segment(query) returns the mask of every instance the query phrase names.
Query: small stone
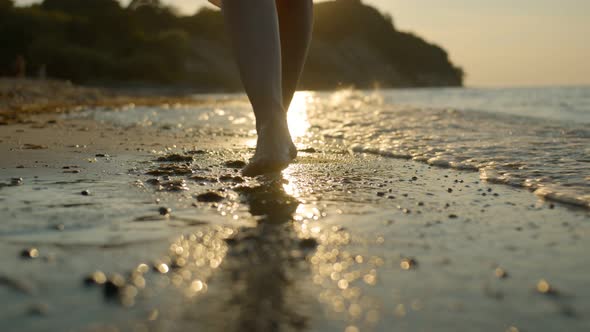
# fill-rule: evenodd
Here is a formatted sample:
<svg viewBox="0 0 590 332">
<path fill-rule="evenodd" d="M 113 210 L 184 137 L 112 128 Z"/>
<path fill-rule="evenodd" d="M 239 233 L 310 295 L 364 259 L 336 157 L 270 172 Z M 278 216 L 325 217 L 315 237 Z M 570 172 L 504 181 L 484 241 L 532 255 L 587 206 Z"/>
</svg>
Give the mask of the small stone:
<svg viewBox="0 0 590 332">
<path fill-rule="evenodd" d="M 453 189 L 452 188 L 448 188 L 447 191 L 448 193 L 452 193 L 453 191 Z"/>
<path fill-rule="evenodd" d="M 116 274 L 108 278 L 108 279 L 104 284 L 104 288 L 103 290 L 105 298 L 110 299 L 117 297 L 121 292 L 126 283 L 124 277 L 118 274 Z"/>
<path fill-rule="evenodd" d="M 418 263 L 415 259 L 410 257 L 405 257 L 407 258 L 403 258 L 400 263 L 400 267 L 404 270 L 407 270 L 414 269 L 417 267 Z"/>
<path fill-rule="evenodd" d="M 225 197 L 217 193 L 213 192 L 205 192 L 207 193 L 200 194 L 196 196 L 197 201 L 202 202 L 219 202 L 225 199 Z"/>
<path fill-rule="evenodd" d="M 223 164 L 226 166 L 226 167 L 239 169 L 245 167 L 246 165 L 247 164 L 243 161 L 239 160 L 234 160 L 232 161 L 228 161 Z"/>
<path fill-rule="evenodd" d="M 422 202 L 418 202 L 417 205 L 420 206 L 424 206 L 424 203 Z"/>
<path fill-rule="evenodd" d="M 100 154 L 96 154 L 95 157 L 104 158 L 110 157 L 108 156 L 110 155 L 106 154 L 98 153 Z"/>
<path fill-rule="evenodd" d="M 156 178 L 152 178 L 147 180 L 146 179 L 146 183 L 150 185 L 160 185 L 161 183 L 162 182 L 158 179 Z"/>
<path fill-rule="evenodd" d="M 158 211 L 159 211 L 160 215 L 166 216 L 171 214 L 172 211 L 173 210 L 167 207 L 160 207 Z"/>
<path fill-rule="evenodd" d="M 451 219 L 455 219 L 459 217 L 455 214 L 450 214 L 448 217 Z"/>
<path fill-rule="evenodd" d="M 12 178 L 11 181 L 11 185 L 14 186 L 18 186 L 23 185 L 24 181 L 23 178 Z"/>
<path fill-rule="evenodd" d="M 28 259 L 32 259 L 40 257 L 39 256 L 39 250 L 36 248 L 26 248 L 28 249 L 23 249 L 20 254 L 22 258 Z"/>
<path fill-rule="evenodd" d="M 508 272 L 503 269 L 499 267 L 497 267 L 494 272 L 495 276 L 500 279 L 505 279 L 509 277 Z"/>
<path fill-rule="evenodd" d="M 308 238 L 306 239 L 302 239 L 299 244 L 300 249 L 305 250 L 314 250 L 318 245 L 318 243 L 316 239 L 312 238 Z"/>
<path fill-rule="evenodd" d="M 541 279 L 537 284 L 536 288 L 537 292 L 538 292 L 545 295 L 558 295 L 558 291 L 548 282 L 544 279 Z"/>
<path fill-rule="evenodd" d="M 381 197 L 385 196 L 385 192 L 377 192 L 377 196 L 380 197 Z"/>
<path fill-rule="evenodd" d="M 32 305 L 27 309 L 27 313 L 32 316 L 47 316 L 49 313 L 49 307 L 47 304 L 41 303 L 37 303 Z"/>
<path fill-rule="evenodd" d="M 55 224 L 57 225 L 53 225 L 52 227 L 54 230 L 63 231 L 65 229 L 65 225 L 63 224 Z"/>
<path fill-rule="evenodd" d="M 186 156 L 178 154 L 172 154 L 167 156 L 159 157 L 156 161 L 163 162 L 191 162 L 194 160 L 193 156 Z"/>
<path fill-rule="evenodd" d="M 185 152 L 188 154 L 194 154 L 192 155 L 199 154 L 204 154 L 208 153 L 204 150 L 198 149 L 200 150 L 192 150 Z"/>
<path fill-rule="evenodd" d="M 413 182 L 414 181 L 418 180 L 418 177 L 414 176 L 412 178 Z"/>
<path fill-rule="evenodd" d="M 152 267 L 153 270 L 162 274 L 165 274 L 169 272 L 169 270 L 170 270 L 168 265 L 164 263 L 158 262 L 159 263 L 154 263 Z"/>
<path fill-rule="evenodd" d="M 189 190 L 189 188 L 187 185 L 185 180 L 182 179 L 178 180 L 169 181 L 161 183 L 158 189 L 161 191 L 179 192 Z"/>
<path fill-rule="evenodd" d="M 219 181 L 224 182 L 243 183 L 244 181 L 244 179 L 243 178 L 239 176 L 227 175 L 223 175 L 219 177 Z"/>
<path fill-rule="evenodd" d="M 90 191 L 86 190 L 83 190 L 81 193 L 81 195 L 85 196 L 89 196 L 90 195 Z"/>
<path fill-rule="evenodd" d="M 95 272 L 89 275 L 84 278 L 84 284 L 87 286 L 100 285 L 104 284 L 107 280 L 107 278 L 105 274 L 101 271 L 95 271 Z"/>
</svg>

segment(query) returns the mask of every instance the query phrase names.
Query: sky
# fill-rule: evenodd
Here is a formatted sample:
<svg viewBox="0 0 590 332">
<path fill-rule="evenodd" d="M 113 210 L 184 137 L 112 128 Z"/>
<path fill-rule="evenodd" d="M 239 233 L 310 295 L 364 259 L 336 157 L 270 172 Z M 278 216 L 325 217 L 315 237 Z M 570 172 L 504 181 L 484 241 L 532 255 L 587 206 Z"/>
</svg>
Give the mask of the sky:
<svg viewBox="0 0 590 332">
<path fill-rule="evenodd" d="M 393 16 L 396 28 L 403 31 L 411 31 L 431 42 L 439 45 L 446 49 L 454 63 L 464 68 L 466 74 L 466 86 L 526 86 L 549 85 L 590 85 L 590 20 L 588 16 L 590 12 L 590 0 L 383 0 L 363 0 L 364 3 L 372 5 Z M 163 0 L 162 2 L 176 6 L 183 12 L 189 14 L 208 4 L 206 0 Z M 35 2 L 39 0 L 15 0 L 20 4 Z"/>
</svg>

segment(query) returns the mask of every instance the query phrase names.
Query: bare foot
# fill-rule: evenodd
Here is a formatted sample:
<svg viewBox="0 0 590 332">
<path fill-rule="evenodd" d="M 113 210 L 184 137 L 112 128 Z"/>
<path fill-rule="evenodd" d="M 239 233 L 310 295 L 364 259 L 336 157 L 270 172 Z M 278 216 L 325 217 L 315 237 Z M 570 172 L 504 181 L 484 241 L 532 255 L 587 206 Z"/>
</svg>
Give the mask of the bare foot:
<svg viewBox="0 0 590 332">
<path fill-rule="evenodd" d="M 249 164 L 242 169 L 242 175 L 252 177 L 269 173 L 278 172 L 286 168 L 297 156 L 297 150 L 291 139 L 286 120 L 282 119 L 281 120 L 261 126 L 258 135 L 257 145 L 255 154 L 250 161 Z"/>
</svg>

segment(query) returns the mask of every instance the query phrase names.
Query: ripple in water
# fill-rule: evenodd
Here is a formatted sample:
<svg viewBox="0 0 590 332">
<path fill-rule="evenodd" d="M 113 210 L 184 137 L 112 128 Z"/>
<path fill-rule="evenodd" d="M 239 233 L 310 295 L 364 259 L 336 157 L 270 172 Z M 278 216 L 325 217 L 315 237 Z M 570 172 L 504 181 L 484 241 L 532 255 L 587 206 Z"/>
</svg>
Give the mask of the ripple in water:
<svg viewBox="0 0 590 332">
<path fill-rule="evenodd" d="M 370 153 L 390 157 L 405 158 L 423 162 L 436 166 L 479 171 L 481 178 L 487 181 L 525 187 L 545 198 L 590 208 L 590 128 L 583 124 L 499 113 L 464 111 L 449 109 L 415 108 L 387 103 L 382 92 L 367 93 L 351 91 L 342 91 L 327 98 L 319 98 L 309 117 L 321 124 L 323 136 L 342 139 L 350 149 L 356 152 Z M 385 94 L 395 94 L 394 90 Z"/>
<path fill-rule="evenodd" d="M 548 199 L 590 208 L 590 129 L 588 124 L 590 117 L 590 88 L 566 88 L 506 89 L 500 91 L 491 89 L 430 89 L 365 91 L 344 90 L 335 92 L 297 92 L 290 110 L 290 127 L 297 143 L 313 146 L 324 140 L 336 140 L 355 152 L 376 154 L 381 156 L 416 160 L 435 166 L 478 171 L 483 180 L 528 188 L 540 196 Z M 97 119 L 128 125 L 132 124 L 161 126 L 181 130 L 215 129 L 240 135 L 254 136 L 253 115 L 244 95 L 228 95 L 200 96 L 205 102 L 198 107 L 134 108 L 112 112 L 96 111 L 89 113 Z M 535 109 L 542 104 L 543 108 L 536 114 Z M 473 109 L 484 102 L 488 106 Z"/>
</svg>

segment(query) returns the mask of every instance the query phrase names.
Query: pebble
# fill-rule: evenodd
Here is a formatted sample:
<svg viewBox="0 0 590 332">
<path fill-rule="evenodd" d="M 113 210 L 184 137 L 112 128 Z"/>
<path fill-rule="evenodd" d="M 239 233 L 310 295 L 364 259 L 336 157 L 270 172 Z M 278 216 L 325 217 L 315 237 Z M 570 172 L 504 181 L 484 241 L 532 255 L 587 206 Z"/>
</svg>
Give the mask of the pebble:
<svg viewBox="0 0 590 332">
<path fill-rule="evenodd" d="M 32 304 L 27 310 L 27 314 L 33 316 L 47 316 L 49 313 L 49 307 L 47 304 L 41 303 L 35 303 L 37 304 Z"/>
<path fill-rule="evenodd" d="M 305 250 L 314 250 L 318 245 L 318 243 L 316 239 L 312 238 L 308 238 L 306 239 L 302 239 L 299 244 L 300 249 Z"/>
<path fill-rule="evenodd" d="M 191 180 L 198 182 L 218 182 L 218 180 L 214 178 L 213 178 L 197 175 L 190 177 L 190 181 Z"/>
<path fill-rule="evenodd" d="M 162 274 L 165 274 L 169 272 L 169 268 L 167 264 L 163 263 L 154 263 L 154 264 L 152 267 L 153 270 Z"/>
<path fill-rule="evenodd" d="M 114 298 L 119 295 L 122 289 L 125 285 L 126 284 L 125 279 L 124 277 L 118 274 L 115 274 L 110 277 L 104 284 L 104 288 L 103 290 L 105 298 L 110 299 Z"/>
<path fill-rule="evenodd" d="M 36 248 L 26 248 L 28 249 L 23 249 L 20 254 L 22 258 L 28 259 L 32 259 L 40 257 L 39 256 L 39 250 Z"/>
<path fill-rule="evenodd" d="M 448 217 L 451 219 L 455 219 L 459 217 L 455 214 L 450 214 Z"/>
<path fill-rule="evenodd" d="M 146 172 L 147 175 L 158 176 L 163 176 L 184 175 L 189 175 L 193 173 L 193 169 L 190 167 L 183 165 L 168 165 L 166 166 L 162 166 L 157 169 Z"/>
<path fill-rule="evenodd" d="M 219 177 L 219 181 L 224 182 L 242 183 L 245 181 L 242 177 L 238 176 L 228 175 L 224 175 Z"/>
<path fill-rule="evenodd" d="M 85 196 L 89 196 L 90 195 L 90 191 L 86 190 L 83 190 L 81 193 L 81 195 Z"/>
<path fill-rule="evenodd" d="M 536 288 L 537 292 L 538 292 L 545 295 L 558 295 L 558 291 L 548 282 L 544 279 L 542 279 L 537 283 Z"/>
<path fill-rule="evenodd" d="M 407 270 L 414 269 L 417 267 L 418 263 L 414 258 L 406 257 L 407 258 L 403 258 L 400 263 L 400 267 L 404 270 Z"/>
<path fill-rule="evenodd" d="M 191 162 L 194 160 L 193 156 L 186 156 L 178 154 L 172 154 L 167 156 L 159 157 L 156 161 L 163 162 Z"/>
<path fill-rule="evenodd" d="M 225 197 L 217 193 L 213 192 L 205 192 L 207 193 L 200 194 L 196 196 L 197 201 L 202 202 L 219 202 L 225 199 Z"/>
<path fill-rule="evenodd" d="M 57 225 L 53 225 L 52 228 L 52 229 L 60 231 L 63 231 L 65 229 L 65 225 L 63 224 L 55 224 Z"/>
<path fill-rule="evenodd" d="M 100 154 L 96 154 L 95 157 L 105 158 L 110 157 L 108 156 L 110 155 L 106 154 L 98 153 Z"/>
<path fill-rule="evenodd" d="M 24 181 L 23 178 L 12 178 L 11 181 L 11 185 L 14 186 L 18 186 L 23 185 Z"/>
<path fill-rule="evenodd" d="M 170 215 L 172 211 L 173 210 L 167 207 L 160 207 L 158 211 L 159 211 L 160 215 L 167 216 L 165 215 Z"/>
<path fill-rule="evenodd" d="M 158 179 L 156 178 L 153 178 L 146 180 L 146 184 L 147 183 L 151 185 L 160 185 L 161 183 L 162 182 Z"/>
<path fill-rule="evenodd" d="M 232 161 L 228 161 L 224 163 L 225 166 L 231 168 L 242 168 L 246 166 L 246 162 L 239 160 L 234 160 Z"/>
<path fill-rule="evenodd" d="M 95 271 L 95 272 L 89 275 L 84 278 L 84 284 L 88 286 L 99 285 L 100 285 L 104 284 L 107 280 L 107 278 L 105 274 L 101 271 Z"/>
<path fill-rule="evenodd" d="M 189 188 L 186 184 L 185 180 L 179 179 L 181 180 L 176 180 L 164 182 L 160 184 L 159 189 L 161 191 L 179 192 L 189 190 Z"/>
<path fill-rule="evenodd" d="M 497 267 L 494 272 L 495 276 L 500 279 L 504 279 L 508 278 L 509 275 L 507 271 L 499 267 Z"/>
<path fill-rule="evenodd" d="M 385 196 L 385 192 L 377 192 L 377 196 L 380 197 L 381 197 Z"/>
<path fill-rule="evenodd" d="M 452 188 L 448 188 L 447 191 L 448 193 L 452 193 L 453 191 L 453 189 Z"/>
</svg>

